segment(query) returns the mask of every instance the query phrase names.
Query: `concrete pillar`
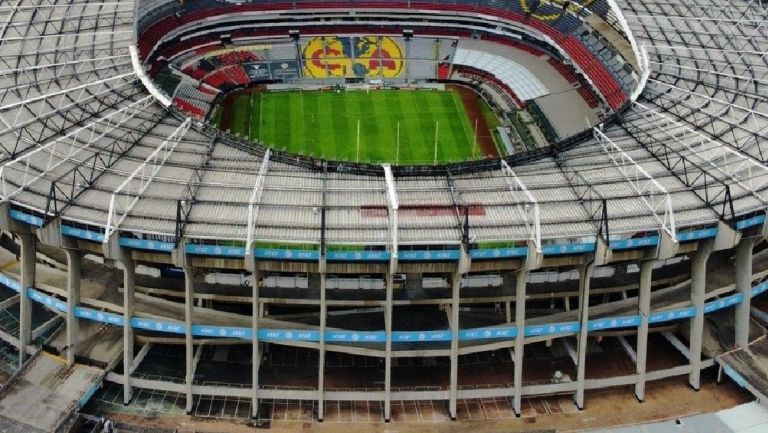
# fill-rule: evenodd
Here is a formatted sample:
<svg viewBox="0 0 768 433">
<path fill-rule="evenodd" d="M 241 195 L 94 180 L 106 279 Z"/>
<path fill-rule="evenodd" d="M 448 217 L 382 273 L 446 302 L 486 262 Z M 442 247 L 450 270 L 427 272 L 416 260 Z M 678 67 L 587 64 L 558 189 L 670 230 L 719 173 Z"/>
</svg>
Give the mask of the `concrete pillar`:
<svg viewBox="0 0 768 433">
<path fill-rule="evenodd" d="M 252 274 L 252 400 L 251 417 L 255 419 L 259 416 L 259 396 L 258 392 L 259 386 L 259 372 L 261 357 L 260 348 L 258 339 L 259 325 L 259 319 L 261 315 L 261 310 L 259 296 L 259 288 L 261 277 L 261 271 L 255 270 L 255 265 Z"/>
<path fill-rule="evenodd" d="M 514 390 L 513 411 L 517 417 L 521 417 L 522 395 L 522 387 L 525 333 L 526 289 L 529 272 L 526 268 L 517 272 L 516 277 L 515 316 L 515 325 L 517 329 L 517 335 L 515 340 L 514 357 Z"/>
<path fill-rule="evenodd" d="M 459 338 L 459 332 L 460 326 L 459 321 L 459 317 L 461 274 L 456 272 L 451 275 L 452 298 L 451 307 L 451 329 L 452 333 L 450 355 L 450 377 L 449 400 L 449 414 L 452 420 L 457 420 L 457 414 L 458 378 L 458 360 Z"/>
<path fill-rule="evenodd" d="M 124 291 L 123 302 L 124 317 L 123 334 L 123 344 L 124 342 L 123 355 L 124 383 L 123 390 L 123 404 L 128 405 L 132 398 L 132 386 L 130 373 L 133 368 L 134 350 L 134 334 L 131 322 L 131 319 L 134 315 L 135 268 L 134 262 L 129 252 L 124 252 L 120 260 L 123 267 L 123 287 Z"/>
<path fill-rule="evenodd" d="M 391 419 L 391 392 L 392 360 L 392 327 L 393 305 L 393 275 L 389 272 L 386 276 L 386 298 L 384 312 L 384 318 L 386 338 L 385 349 L 385 377 L 384 381 L 385 387 L 384 412 L 384 421 L 388 423 Z"/>
<path fill-rule="evenodd" d="M 325 333 L 327 316 L 326 293 L 326 274 L 320 274 L 320 328 L 319 350 L 318 363 L 318 419 L 321 423 L 324 418 L 324 380 L 325 358 Z"/>
<path fill-rule="evenodd" d="M 185 409 L 187 414 L 192 413 L 194 396 L 192 390 L 194 375 L 194 351 L 192 330 L 193 318 L 193 304 L 194 292 L 195 268 L 185 266 L 183 269 L 185 278 L 185 349 L 185 371 L 186 405 Z"/>
<path fill-rule="evenodd" d="M 753 247 L 757 238 L 747 238 L 742 240 L 735 248 L 735 256 L 734 260 L 736 283 L 736 290 L 743 295 L 743 301 L 736 305 L 735 314 L 735 346 L 741 348 L 747 347 L 749 340 L 752 276 Z"/>
<path fill-rule="evenodd" d="M 575 397 L 575 404 L 580 411 L 584 409 L 585 378 L 586 368 L 586 356 L 588 341 L 589 302 L 590 282 L 593 270 L 593 266 L 591 263 L 586 265 L 582 265 L 579 270 L 579 317 L 580 329 L 578 338 L 577 361 L 577 389 Z"/>
<path fill-rule="evenodd" d="M 81 284 L 81 267 L 82 255 L 78 250 L 67 248 L 63 250 L 66 252 L 68 272 L 67 273 L 67 308 L 66 325 L 67 349 L 66 354 L 67 364 L 70 366 L 74 364 L 78 343 L 79 321 L 75 314 L 75 309 L 80 302 Z"/>
<path fill-rule="evenodd" d="M 637 381 L 635 385 L 635 395 L 638 401 L 643 402 L 645 398 L 646 366 L 649 329 L 650 307 L 653 261 L 643 261 L 639 263 L 640 269 L 640 276 L 638 302 L 638 312 L 640 320 L 637 337 L 636 364 Z"/>
<path fill-rule="evenodd" d="M 697 309 L 695 315 L 690 322 L 689 346 L 691 371 L 689 375 L 689 384 L 694 390 L 698 390 L 700 386 L 700 376 L 702 352 L 703 329 L 704 323 L 704 308 L 706 289 L 706 274 L 707 262 L 712 251 L 713 242 L 709 239 L 708 241 L 700 242 L 697 250 L 693 255 L 691 262 L 691 305 Z"/>
<path fill-rule="evenodd" d="M 35 286 L 36 253 L 37 239 L 33 234 L 18 234 L 21 246 L 20 256 L 21 264 L 21 282 L 19 309 L 20 307 L 19 320 L 19 356 L 20 366 L 24 363 L 27 358 L 26 348 L 30 344 L 31 338 L 31 303 L 28 294 L 28 289 Z"/>
</svg>

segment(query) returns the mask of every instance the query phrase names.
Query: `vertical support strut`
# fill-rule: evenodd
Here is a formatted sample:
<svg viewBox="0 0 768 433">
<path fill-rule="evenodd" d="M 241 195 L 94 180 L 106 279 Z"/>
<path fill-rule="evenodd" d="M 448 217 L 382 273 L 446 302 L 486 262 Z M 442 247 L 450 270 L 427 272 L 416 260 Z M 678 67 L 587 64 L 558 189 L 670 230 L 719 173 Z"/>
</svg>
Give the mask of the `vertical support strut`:
<svg viewBox="0 0 768 433">
<path fill-rule="evenodd" d="M 81 262 L 82 258 L 81 253 L 77 250 L 69 248 L 64 249 L 67 259 L 67 314 L 66 319 L 67 361 L 67 365 L 72 366 L 75 361 L 75 357 L 78 345 L 79 322 L 75 314 L 75 309 L 80 302 L 81 284 Z"/>
<path fill-rule="evenodd" d="M 459 317 L 459 297 L 461 281 L 461 275 L 458 271 L 451 274 L 452 297 L 451 308 L 451 318 L 450 322 L 452 333 L 450 355 L 450 378 L 449 401 L 449 414 L 452 420 L 457 420 L 458 372 L 459 328 L 460 330 Z"/>
<path fill-rule="evenodd" d="M 391 419 L 391 387 L 392 365 L 392 327 L 393 305 L 393 274 L 389 271 L 386 275 L 386 299 L 384 313 L 384 319 L 386 336 L 385 351 L 385 379 L 384 420 L 388 423 Z"/>
<path fill-rule="evenodd" d="M 513 411 L 517 417 L 521 417 L 522 397 L 522 386 L 525 337 L 525 318 L 527 281 L 529 272 L 526 268 L 517 272 L 516 277 L 515 316 L 515 325 L 517 329 L 517 335 L 515 340 L 514 363 L 514 392 Z"/>
<path fill-rule="evenodd" d="M 185 369 L 186 405 L 185 409 L 187 414 L 191 414 L 193 407 L 193 394 L 192 390 L 194 375 L 194 351 L 192 330 L 193 318 L 193 304 L 194 290 L 195 268 L 184 266 L 185 286 L 185 316 Z"/>
<path fill-rule="evenodd" d="M 757 238 L 743 238 L 739 244 L 735 247 L 735 258 L 734 262 L 736 282 L 736 291 L 744 296 L 741 303 L 737 304 L 735 311 L 735 346 L 741 348 L 746 348 L 749 343 L 750 311 L 751 305 L 751 289 L 753 252 L 753 248 Z"/>
<path fill-rule="evenodd" d="M 580 266 L 579 273 L 579 281 L 580 327 L 578 340 L 577 359 L 577 389 L 575 397 L 575 404 L 579 410 L 584 410 L 585 379 L 586 371 L 586 356 L 588 341 L 589 309 L 589 301 L 590 283 L 593 270 L 593 263 Z"/>
<path fill-rule="evenodd" d="M 638 401 L 643 402 L 645 398 L 646 366 L 648 343 L 652 277 L 653 261 L 648 260 L 640 262 L 640 274 L 638 304 L 638 312 L 640 320 L 637 337 L 636 360 L 636 365 L 637 381 L 635 385 L 635 395 Z"/>
<path fill-rule="evenodd" d="M 34 287 L 35 283 L 35 279 L 37 240 L 34 234 L 25 233 L 18 235 L 21 245 L 21 280 L 19 310 L 19 362 L 22 366 L 27 357 L 26 349 L 31 340 L 31 305 L 28 292 L 29 288 Z"/>
<path fill-rule="evenodd" d="M 261 272 L 256 268 L 255 263 L 252 269 L 252 362 L 252 398 L 251 417 L 255 419 L 259 417 L 259 372 L 261 356 L 258 338 L 260 312 L 259 287 L 261 276 Z"/>
<path fill-rule="evenodd" d="M 327 317 L 326 292 L 326 275 L 324 272 L 320 274 L 320 334 L 319 345 L 318 368 L 318 419 L 321 423 L 324 418 L 324 382 L 325 360 L 325 333 Z"/>
<path fill-rule="evenodd" d="M 691 370 L 689 376 L 689 385 L 695 390 L 700 389 L 700 379 L 703 337 L 704 315 L 704 306 L 706 290 L 706 270 L 709 257 L 713 249 L 713 244 L 712 240 L 707 240 L 699 244 L 697 251 L 693 254 L 691 268 L 691 303 L 696 308 L 695 316 L 691 319 L 690 324 L 689 346 Z"/>
<path fill-rule="evenodd" d="M 123 269 L 123 284 L 124 288 L 123 299 L 124 320 L 123 327 L 123 368 L 124 372 L 123 403 L 128 406 L 132 398 L 132 387 L 130 374 L 133 369 L 134 351 L 134 334 L 131 322 L 134 312 L 135 269 L 134 261 L 129 252 L 123 250 L 120 259 Z"/>
</svg>

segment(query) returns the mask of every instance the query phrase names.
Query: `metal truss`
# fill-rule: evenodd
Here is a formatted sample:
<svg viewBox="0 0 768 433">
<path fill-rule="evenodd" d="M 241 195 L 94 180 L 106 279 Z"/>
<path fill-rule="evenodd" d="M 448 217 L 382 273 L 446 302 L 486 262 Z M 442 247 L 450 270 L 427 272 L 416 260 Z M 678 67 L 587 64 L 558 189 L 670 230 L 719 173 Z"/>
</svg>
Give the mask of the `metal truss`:
<svg viewBox="0 0 768 433">
<path fill-rule="evenodd" d="M 672 174 L 699 197 L 705 205 L 717 213 L 722 221 L 732 225 L 735 218 L 734 206 L 730 186 L 718 177 L 711 174 L 702 166 L 678 150 L 670 147 L 646 130 L 640 127 L 634 122 L 626 122 L 621 125 L 626 133 L 645 148 L 660 163 Z"/>
<path fill-rule="evenodd" d="M 25 154 L 0 166 L 0 185 L 2 189 L 2 200 L 6 201 L 14 196 L 42 177 L 48 172 L 54 170 L 66 161 L 74 160 L 79 153 L 93 146 L 95 142 L 152 105 L 154 101 L 151 96 L 147 96 L 135 102 L 87 124 L 36 148 L 32 151 Z M 18 184 L 14 184 L 18 179 L 22 179 Z M 38 166 L 44 160 L 43 166 Z"/>
<path fill-rule="evenodd" d="M 94 150 L 89 157 L 71 166 L 72 167 L 51 181 L 44 211 L 45 224 L 59 216 L 75 203 L 79 196 L 91 187 L 135 146 L 139 143 L 156 127 L 161 124 L 165 114 L 159 113 L 139 124 L 138 129 L 131 128 L 127 130 L 123 129 L 124 136 L 110 140 L 109 144 Z"/>
<path fill-rule="evenodd" d="M 631 185 L 645 205 L 646 205 L 660 225 L 660 229 L 666 232 L 673 240 L 677 241 L 675 220 L 671 197 L 667 190 L 660 184 L 640 165 L 620 147 L 597 128 L 593 128 L 594 136 L 604 151 L 611 159 L 619 171 Z"/>
<path fill-rule="evenodd" d="M 763 149 L 764 145 L 768 145 L 768 114 L 763 113 L 740 105 L 678 87 L 658 80 L 653 79 L 649 82 L 654 87 L 653 104 L 667 111 L 676 115 L 678 119 L 705 132 L 715 140 L 728 139 L 722 142 L 753 157 L 764 163 L 768 160 L 768 149 Z M 665 103 L 655 96 L 659 96 L 670 102 Z M 665 90 L 655 89 L 662 86 Z M 650 95 L 644 99 L 651 100 Z"/>
<path fill-rule="evenodd" d="M 57 92 L 8 105 L 0 109 L 17 110 L 15 114 L 11 112 L 0 114 L 0 126 L 5 126 L 0 136 L 0 149 L 6 159 L 14 158 L 24 151 L 62 133 L 73 126 L 82 124 L 95 117 L 102 116 L 102 112 L 117 106 L 127 98 L 120 93 L 124 89 L 135 94 L 138 88 L 128 79 L 133 73 L 96 83 L 94 89 L 83 87 L 71 94 L 66 91 Z M 27 118 L 36 118 L 37 121 L 23 120 L 20 113 L 24 113 Z M 114 86 L 109 84 L 114 82 Z"/>
<path fill-rule="evenodd" d="M 454 181 L 453 175 L 449 167 L 446 167 L 446 180 L 450 190 L 452 203 L 454 207 L 458 231 L 462 234 L 461 238 L 466 246 L 469 238 L 469 234 L 467 231 L 467 224 L 462 220 L 463 214 L 462 216 L 459 194 Z"/>
<path fill-rule="evenodd" d="M 112 234 L 117 231 L 122 223 L 156 176 L 191 126 L 191 118 L 188 118 L 178 127 L 115 189 L 111 195 L 108 216 L 105 227 L 104 242 L 107 243 Z"/>
<path fill-rule="evenodd" d="M 598 236 L 602 236 L 608 243 L 610 240 L 610 235 L 608 205 L 607 199 L 577 170 L 567 164 L 567 160 L 558 154 L 555 161 L 558 167 L 566 179 L 570 187 L 592 223 L 595 227 Z"/>
<path fill-rule="evenodd" d="M 398 218 L 399 202 L 394 178 L 390 164 L 383 164 L 382 166 L 384 170 L 386 186 L 387 188 L 387 202 L 389 213 L 389 222 L 391 242 L 391 256 L 396 260 L 398 256 Z"/>
<path fill-rule="evenodd" d="M 268 170 L 271 153 L 271 149 L 266 149 L 265 153 L 260 166 L 257 177 L 254 183 L 248 205 L 246 244 L 246 256 L 251 254 L 254 238 L 255 226 L 258 216 L 260 203 L 263 192 L 266 174 Z"/>
<path fill-rule="evenodd" d="M 692 157 L 709 166 L 753 194 L 764 203 L 768 203 L 768 167 L 745 155 L 708 137 L 700 132 L 658 111 L 636 102 L 632 104 L 632 110 L 642 116 L 660 132 L 687 150 Z M 677 129 L 673 132 L 667 129 L 671 124 Z"/>
<path fill-rule="evenodd" d="M 207 151 L 203 160 L 199 166 L 194 171 L 189 181 L 186 185 L 184 197 L 177 200 L 177 207 L 176 224 L 174 242 L 177 246 L 182 237 L 197 193 L 203 183 L 203 178 L 206 168 L 210 161 L 215 147 L 214 143 L 218 135 L 217 133 L 213 133 L 211 136 L 207 146 Z"/>
<path fill-rule="evenodd" d="M 533 245 L 537 253 L 541 253 L 542 249 L 541 236 L 541 224 L 539 203 L 503 158 L 501 161 L 501 169 L 504 174 L 513 197 L 515 201 L 514 207 L 516 215 L 520 221 L 524 224 L 529 235 L 528 239 Z"/>
<path fill-rule="evenodd" d="M 81 81 L 90 81 L 89 74 L 110 68 L 115 69 L 131 65 L 128 51 L 122 54 L 108 55 L 101 57 L 89 57 L 87 53 L 65 52 L 53 63 L 43 63 L 37 62 L 33 65 L 22 67 L 18 67 L 0 71 L 0 78 L 8 78 L 14 80 L 10 90 L 21 86 L 34 85 L 38 83 L 48 81 L 56 81 L 68 77 L 77 77 Z M 6 92 L 10 89 L 6 88 L 2 90 Z M 0 98 L 1 103 L 4 98 Z"/>
<path fill-rule="evenodd" d="M 58 91 L 38 96 L 0 107 L 0 122 L 7 128 L 0 130 L 0 137 L 12 132 L 15 133 L 21 129 L 57 114 L 70 112 L 73 108 L 89 103 L 94 100 L 103 98 L 123 87 L 132 85 L 130 78 L 134 77 L 133 71 L 129 73 L 120 75 L 90 83 L 81 85 L 71 89 L 62 89 Z M 28 118 L 22 121 L 22 113 Z M 6 117 L 6 113 L 12 116 Z"/>
</svg>

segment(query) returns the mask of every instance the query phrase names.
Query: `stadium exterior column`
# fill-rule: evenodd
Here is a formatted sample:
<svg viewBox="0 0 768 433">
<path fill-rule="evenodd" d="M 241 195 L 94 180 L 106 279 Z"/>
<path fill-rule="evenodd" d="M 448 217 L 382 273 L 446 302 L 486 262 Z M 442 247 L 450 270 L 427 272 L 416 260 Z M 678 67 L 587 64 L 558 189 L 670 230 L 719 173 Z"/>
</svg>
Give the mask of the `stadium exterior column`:
<svg viewBox="0 0 768 433">
<path fill-rule="evenodd" d="M 452 333 L 450 355 L 450 378 L 449 401 L 449 414 L 452 420 L 457 420 L 458 372 L 459 328 L 460 330 L 459 317 L 459 297 L 461 281 L 461 275 L 458 271 L 451 274 L 452 297 L 451 308 L 451 327 Z"/>
<path fill-rule="evenodd" d="M 259 412 L 259 398 L 258 394 L 259 384 L 259 372 L 261 356 L 258 338 L 260 313 L 259 296 L 259 287 L 261 276 L 261 272 L 255 268 L 255 263 L 251 270 L 252 276 L 252 397 L 251 418 L 258 418 Z"/>
<path fill-rule="evenodd" d="M 638 299 L 638 312 L 640 320 L 637 337 L 636 360 L 636 368 L 637 380 L 635 386 L 635 395 L 638 401 L 643 402 L 645 398 L 646 366 L 649 329 L 650 306 L 652 278 L 653 261 L 649 260 L 639 262 L 640 270 L 639 292 Z"/>
<path fill-rule="evenodd" d="M 67 306 L 66 327 L 67 355 L 67 363 L 70 367 L 74 364 L 78 341 L 79 324 L 75 313 L 75 309 L 80 302 L 81 284 L 81 266 L 82 256 L 80 251 L 72 248 L 64 248 L 67 259 Z"/>
<path fill-rule="evenodd" d="M 758 238 L 752 237 L 742 239 L 735 249 L 735 258 L 734 263 L 735 269 L 736 291 L 744 296 L 741 303 L 737 304 L 735 310 L 735 346 L 741 348 L 745 348 L 749 343 L 750 311 L 751 305 L 753 248 L 755 243 Z"/>
<path fill-rule="evenodd" d="M 704 315 L 704 306 L 706 290 L 706 273 L 707 263 L 713 248 L 713 244 L 712 240 L 707 240 L 699 243 L 697 251 L 693 255 L 691 262 L 691 302 L 696 310 L 695 315 L 690 322 L 689 347 L 691 372 L 689 374 L 689 384 L 694 390 L 698 390 L 700 386 L 700 377 L 703 337 Z"/>
<path fill-rule="evenodd" d="M 579 298 L 580 310 L 578 346 L 577 354 L 578 358 L 577 365 L 577 389 L 575 397 L 575 404 L 579 410 L 584 410 L 584 404 L 585 383 L 586 363 L 586 356 L 588 341 L 589 301 L 590 282 L 593 271 L 593 265 L 590 261 L 590 263 L 583 265 L 579 268 Z"/>
<path fill-rule="evenodd" d="M 193 407 L 193 394 L 192 390 L 194 374 L 194 351 L 192 330 L 193 318 L 193 300 L 194 292 L 195 268 L 185 265 L 183 269 L 185 278 L 185 371 L 186 405 L 185 409 L 187 414 L 191 414 Z"/>
<path fill-rule="evenodd" d="M 386 275 L 386 297 L 384 313 L 384 318 L 386 338 L 385 349 L 385 388 L 384 411 L 384 418 L 385 422 L 389 422 L 391 418 L 391 399 L 392 353 L 392 326 L 393 304 L 393 274 L 389 272 Z"/>
<path fill-rule="evenodd" d="M 325 334 L 327 314 L 326 295 L 326 275 L 323 271 L 320 275 L 320 315 L 319 338 L 318 374 L 318 419 L 321 423 L 324 418 L 324 381 L 325 359 Z"/>
<path fill-rule="evenodd" d="M 131 322 L 134 312 L 135 271 L 135 265 L 130 251 L 122 250 L 119 259 L 123 267 L 123 308 L 124 312 L 123 335 L 123 370 L 124 374 L 123 395 L 123 404 L 128 405 L 132 398 L 131 371 L 133 367 L 134 351 L 134 334 Z"/>
<path fill-rule="evenodd" d="M 516 273 L 515 317 L 515 325 L 517 329 L 517 333 L 515 341 L 514 358 L 514 392 L 513 411 L 517 417 L 521 417 L 522 395 L 522 385 L 523 365 L 525 338 L 525 318 L 527 281 L 529 273 L 528 269 L 522 269 Z"/>
<path fill-rule="evenodd" d="M 19 309 L 20 307 L 19 322 L 19 360 L 21 366 L 27 358 L 26 348 L 30 344 L 31 336 L 31 305 L 27 290 L 35 285 L 36 254 L 37 244 L 37 240 L 34 234 L 30 233 L 16 234 L 19 238 L 21 246 L 20 256 L 21 266 L 21 280 Z"/>
</svg>

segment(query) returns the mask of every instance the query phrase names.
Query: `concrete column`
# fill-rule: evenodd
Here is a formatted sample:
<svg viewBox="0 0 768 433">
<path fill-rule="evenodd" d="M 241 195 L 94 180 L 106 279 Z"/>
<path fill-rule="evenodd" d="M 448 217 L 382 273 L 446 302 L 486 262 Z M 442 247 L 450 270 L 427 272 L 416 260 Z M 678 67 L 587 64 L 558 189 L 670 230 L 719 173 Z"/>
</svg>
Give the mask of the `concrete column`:
<svg viewBox="0 0 768 433">
<path fill-rule="evenodd" d="M 134 262 L 129 252 L 124 252 L 123 256 L 120 260 L 123 267 L 123 274 L 124 278 L 123 285 L 124 292 L 123 301 L 124 316 L 123 335 L 123 344 L 124 342 L 123 355 L 124 382 L 123 391 L 123 401 L 125 405 L 129 404 L 132 398 L 132 387 L 130 373 L 133 368 L 134 350 L 134 334 L 130 319 L 134 316 L 135 267 Z"/>
<path fill-rule="evenodd" d="M 691 371 L 689 375 L 689 384 L 694 390 L 698 390 L 700 386 L 700 376 L 704 319 L 704 308 L 706 289 L 706 274 L 707 262 L 712 251 L 713 242 L 709 241 L 700 242 L 697 250 L 693 255 L 691 262 L 691 303 L 696 309 L 695 315 L 690 322 L 689 346 Z"/>
<path fill-rule="evenodd" d="M 757 238 L 747 238 L 742 240 L 735 248 L 735 258 L 734 262 L 736 282 L 736 290 L 743 295 L 743 301 L 735 306 L 735 346 L 742 348 L 748 347 L 749 340 L 752 276 L 753 247 Z"/>
<path fill-rule="evenodd" d="M 392 327 L 393 305 L 393 275 L 387 272 L 386 279 L 386 299 L 384 311 L 384 318 L 386 338 L 385 349 L 385 377 L 384 381 L 385 387 L 384 412 L 384 418 L 385 422 L 389 422 L 391 418 L 391 392 L 392 360 Z"/>
<path fill-rule="evenodd" d="M 193 318 L 193 304 L 194 292 L 195 268 L 185 266 L 183 269 L 185 278 L 185 366 L 186 407 L 185 408 L 187 414 L 192 413 L 194 396 L 192 390 L 194 375 L 194 351 L 192 330 Z"/>
<path fill-rule="evenodd" d="M 259 288 L 261 277 L 261 272 L 255 269 L 255 265 L 252 274 L 252 403 L 251 418 L 258 418 L 259 412 L 259 396 L 258 392 L 259 386 L 259 372 L 261 357 L 260 348 L 258 338 L 260 313 L 261 311 L 259 296 Z"/>
<path fill-rule="evenodd" d="M 449 400 L 449 414 L 452 420 L 457 420 L 458 372 L 459 328 L 460 330 L 459 317 L 461 275 L 457 272 L 451 275 L 452 296 L 451 309 L 451 326 L 452 334 L 450 354 L 450 377 Z"/>
<path fill-rule="evenodd" d="M 635 385 L 635 395 L 638 401 L 643 402 L 645 398 L 646 366 L 649 329 L 650 306 L 652 279 L 652 275 L 653 261 L 643 261 L 639 263 L 640 269 L 640 276 L 638 302 L 638 312 L 640 319 L 640 323 L 637 336 L 636 365 L 637 381 Z"/>
<path fill-rule="evenodd" d="M 82 258 L 81 253 L 77 250 L 67 248 L 63 250 L 66 252 L 68 272 L 67 275 L 67 305 L 66 328 L 67 346 L 68 348 L 66 353 L 67 363 L 70 366 L 74 364 L 78 343 L 79 321 L 75 314 L 75 309 L 80 302 L 81 286 L 81 264 Z"/>
<path fill-rule="evenodd" d="M 325 333 L 327 316 L 326 293 L 326 274 L 322 273 L 320 276 L 320 334 L 319 345 L 318 368 L 318 419 L 321 423 L 324 418 L 324 380 L 325 358 Z"/>
<path fill-rule="evenodd" d="M 593 270 L 593 266 L 591 263 L 586 265 L 582 265 L 579 270 L 579 303 L 580 307 L 579 316 L 580 329 L 578 338 L 577 361 L 577 389 L 575 397 L 575 404 L 579 410 L 584 410 L 584 404 L 585 383 L 586 363 L 586 356 L 588 341 L 589 302 L 590 282 Z"/>
<path fill-rule="evenodd" d="M 28 289 L 35 286 L 36 248 L 37 238 L 32 234 L 18 234 L 21 246 L 20 258 L 21 262 L 21 282 L 19 309 L 20 307 L 19 320 L 19 357 L 20 365 L 23 365 L 27 357 L 26 349 L 31 340 L 31 304 L 28 295 Z"/>
<path fill-rule="evenodd" d="M 513 411 L 517 417 L 521 417 L 522 395 L 522 386 L 525 337 L 526 286 L 529 272 L 526 268 L 517 272 L 516 277 L 515 314 L 515 325 L 517 329 L 517 335 L 515 340 L 514 355 L 514 390 Z"/>
</svg>

